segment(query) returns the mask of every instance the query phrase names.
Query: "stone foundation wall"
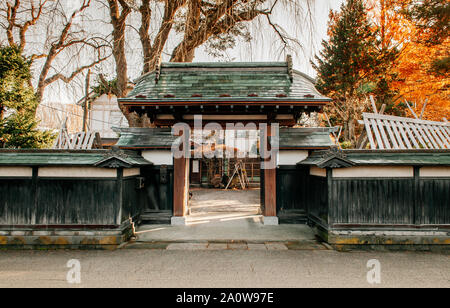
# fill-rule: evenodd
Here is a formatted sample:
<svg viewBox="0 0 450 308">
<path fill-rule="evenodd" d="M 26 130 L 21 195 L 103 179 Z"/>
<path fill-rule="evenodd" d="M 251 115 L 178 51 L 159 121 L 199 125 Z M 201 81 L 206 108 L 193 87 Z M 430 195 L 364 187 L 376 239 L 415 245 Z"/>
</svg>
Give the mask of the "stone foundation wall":
<svg viewBox="0 0 450 308">
<path fill-rule="evenodd" d="M 122 244 L 128 242 L 134 233 L 134 227 L 132 223 L 128 222 L 117 228 L 105 228 L 97 227 L 92 229 L 80 228 L 76 226 L 72 226 L 68 228 L 57 227 L 53 228 L 39 229 L 35 226 L 23 227 L 19 228 L 13 227 L 9 230 L 5 228 L 0 229 L 0 250 L 5 249 L 101 249 L 112 250 L 116 249 Z"/>
</svg>

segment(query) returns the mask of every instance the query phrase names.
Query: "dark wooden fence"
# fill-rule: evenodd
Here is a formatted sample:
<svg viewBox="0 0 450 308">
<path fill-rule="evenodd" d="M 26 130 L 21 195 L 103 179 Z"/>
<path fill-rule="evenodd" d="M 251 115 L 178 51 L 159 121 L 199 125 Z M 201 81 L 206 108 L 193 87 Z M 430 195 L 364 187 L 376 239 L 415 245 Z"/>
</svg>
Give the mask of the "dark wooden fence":
<svg viewBox="0 0 450 308">
<path fill-rule="evenodd" d="M 35 175 L 31 178 L 0 178 L 0 225 L 7 226 L 32 226 L 36 225 L 81 226 L 93 225 L 98 226 L 118 226 L 131 217 L 137 217 L 142 212 L 142 192 L 137 186 L 137 176 L 127 177 L 90 179 L 86 178 L 39 178 Z"/>
<path fill-rule="evenodd" d="M 422 178 L 418 176 L 418 167 L 414 178 L 332 178 L 330 169 L 327 177 L 322 177 L 310 175 L 308 167 L 301 167 L 295 171 L 278 170 L 278 203 L 279 211 L 286 209 L 306 210 L 309 220 L 326 228 L 346 226 L 383 226 L 390 227 L 399 226 L 422 227 L 444 225 L 450 224 L 450 178 Z"/>
</svg>

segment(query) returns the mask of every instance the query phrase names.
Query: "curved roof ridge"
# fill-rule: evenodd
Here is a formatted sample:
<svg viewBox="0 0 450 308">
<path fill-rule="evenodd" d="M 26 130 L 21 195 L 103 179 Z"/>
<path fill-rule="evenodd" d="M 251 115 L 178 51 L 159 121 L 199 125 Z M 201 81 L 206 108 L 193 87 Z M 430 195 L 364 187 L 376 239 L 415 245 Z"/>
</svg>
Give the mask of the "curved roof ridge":
<svg viewBox="0 0 450 308">
<path fill-rule="evenodd" d="M 307 79 L 315 85 L 315 84 L 317 80 L 314 78 L 310 76 L 305 73 L 301 72 L 302 71 L 296 70 L 294 69 L 293 71 L 294 73 L 302 76 L 303 77 Z"/>
<path fill-rule="evenodd" d="M 185 101 L 227 101 L 239 99 L 247 101 L 315 101 L 322 102 L 331 100 L 319 92 L 315 87 L 315 79 L 297 70 L 291 70 L 288 62 L 198 62 L 194 63 L 161 63 L 161 71 L 153 71 L 142 76 L 137 80 L 136 88 L 124 99 L 120 101 L 141 100 L 166 102 Z M 155 74 L 160 78 L 155 83 Z"/>
</svg>

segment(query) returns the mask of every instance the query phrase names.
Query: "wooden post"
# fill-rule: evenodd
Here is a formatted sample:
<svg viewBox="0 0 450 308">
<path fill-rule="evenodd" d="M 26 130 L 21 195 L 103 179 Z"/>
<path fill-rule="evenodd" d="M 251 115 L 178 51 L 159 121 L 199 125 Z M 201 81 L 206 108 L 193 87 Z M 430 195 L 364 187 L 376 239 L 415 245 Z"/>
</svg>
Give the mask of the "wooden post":
<svg viewBox="0 0 450 308">
<path fill-rule="evenodd" d="M 187 212 L 187 207 L 189 199 L 189 177 L 190 169 L 189 158 L 183 157 L 178 158 L 174 158 L 174 169 L 173 204 L 173 212 L 172 225 L 184 225 L 185 223 L 184 217 L 186 216 Z M 182 136 L 185 132 L 181 132 L 178 136 Z"/>
<path fill-rule="evenodd" d="M 88 126 L 89 106 L 89 94 L 90 80 L 90 76 L 91 72 L 92 71 L 88 70 L 86 78 L 85 91 L 86 92 L 85 101 L 83 107 L 84 111 L 83 109 L 83 132 L 87 132 L 88 130 Z"/>
<path fill-rule="evenodd" d="M 118 168 L 117 171 L 116 187 L 117 197 L 117 201 L 118 211 L 116 219 L 116 223 L 117 225 L 121 225 L 123 221 L 122 221 L 123 201 L 123 179 L 124 175 L 123 168 Z"/>
<path fill-rule="evenodd" d="M 265 182 L 264 180 L 265 188 L 265 211 L 264 216 L 269 217 L 276 217 L 277 215 L 276 204 L 276 169 L 266 169 L 264 170 L 265 174 Z"/>
<path fill-rule="evenodd" d="M 267 218 L 276 218 L 277 214 L 276 202 L 277 198 L 276 193 L 276 165 L 275 168 L 264 169 L 264 187 L 265 187 L 264 191 L 265 195 L 264 201 L 264 208 L 265 224 L 279 224 L 274 222 L 267 220 Z M 273 134 L 272 128 L 270 125 L 265 141 L 268 146 L 269 144 L 269 139 Z M 265 159 L 265 161 L 270 161 L 270 159 Z"/>
<path fill-rule="evenodd" d="M 174 159 L 174 196 L 173 200 L 174 214 L 175 217 L 184 217 L 186 213 L 186 208 L 187 202 L 186 198 L 187 174 L 188 174 L 187 169 L 189 165 L 186 158 L 181 158 L 177 159 Z"/>
</svg>

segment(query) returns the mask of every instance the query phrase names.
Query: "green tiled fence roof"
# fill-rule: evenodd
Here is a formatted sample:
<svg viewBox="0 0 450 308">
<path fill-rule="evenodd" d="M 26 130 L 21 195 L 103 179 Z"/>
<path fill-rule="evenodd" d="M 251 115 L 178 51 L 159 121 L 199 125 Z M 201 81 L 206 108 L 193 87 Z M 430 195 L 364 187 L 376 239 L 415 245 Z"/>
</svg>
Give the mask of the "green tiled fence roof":
<svg viewBox="0 0 450 308">
<path fill-rule="evenodd" d="M 136 153 L 131 151 L 123 151 L 119 152 L 107 150 L 78 151 L 60 150 L 0 150 L 0 166 L 53 166 L 94 166 L 99 163 L 108 159 L 117 158 L 130 167 L 136 167 L 148 165 L 152 164 Z"/>
<path fill-rule="evenodd" d="M 392 165 L 415 166 L 450 166 L 450 150 L 397 150 L 393 151 L 379 150 L 345 150 L 341 153 L 345 155 L 345 159 L 352 162 L 357 166 L 372 165 Z M 325 152 L 323 151 L 316 151 L 307 159 L 299 163 L 301 165 L 310 165 L 317 166 L 323 159 Z"/>
</svg>

